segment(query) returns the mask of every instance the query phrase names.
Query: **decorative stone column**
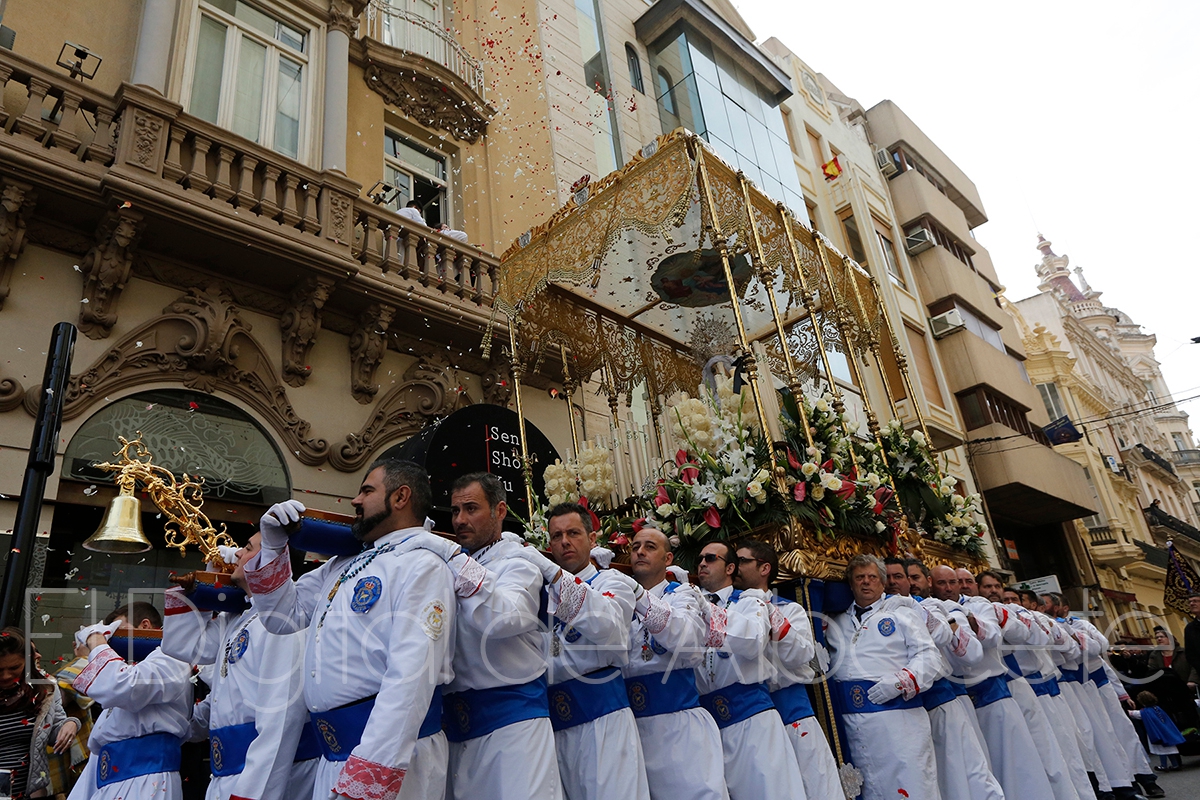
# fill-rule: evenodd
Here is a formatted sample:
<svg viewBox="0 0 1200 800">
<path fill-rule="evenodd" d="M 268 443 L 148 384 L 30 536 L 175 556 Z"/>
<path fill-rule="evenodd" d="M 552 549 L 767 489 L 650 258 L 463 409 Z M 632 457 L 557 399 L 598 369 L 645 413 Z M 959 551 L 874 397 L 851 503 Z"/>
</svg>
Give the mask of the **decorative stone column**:
<svg viewBox="0 0 1200 800">
<path fill-rule="evenodd" d="M 178 0 L 143 0 L 142 13 L 130 83 L 150 87 L 161 95 L 165 95 L 173 39 L 175 16 Z"/>
<path fill-rule="evenodd" d="M 326 43 L 324 82 L 325 93 L 322 150 L 322 170 L 335 170 L 344 173 L 346 169 L 349 65 L 349 51 L 350 37 L 356 33 L 359 23 L 358 16 L 364 4 L 339 2 L 335 0 L 331 7 Z"/>
</svg>

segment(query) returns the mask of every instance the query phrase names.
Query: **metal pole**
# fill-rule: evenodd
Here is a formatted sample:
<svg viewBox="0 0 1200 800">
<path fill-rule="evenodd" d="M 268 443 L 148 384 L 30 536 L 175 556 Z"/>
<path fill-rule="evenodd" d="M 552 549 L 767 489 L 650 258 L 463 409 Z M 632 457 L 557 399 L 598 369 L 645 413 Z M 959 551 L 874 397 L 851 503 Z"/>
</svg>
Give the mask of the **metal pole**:
<svg viewBox="0 0 1200 800">
<path fill-rule="evenodd" d="M 6 626 L 20 625 L 25 596 L 47 477 L 55 467 L 58 441 L 77 330 L 70 322 L 60 322 L 53 328 L 42 384 L 42 395 L 35 423 L 14 526 L 11 547 L 0 592 L 0 620 Z"/>
<path fill-rule="evenodd" d="M 519 316 L 511 316 L 509 322 L 509 331 L 512 373 L 514 386 L 514 393 L 518 423 L 523 469 L 522 468 L 527 504 L 527 514 L 532 515 L 535 507 L 532 479 L 532 467 L 530 463 L 524 415 L 521 397 L 521 380 L 523 376 L 523 366 L 518 354 L 517 345 L 518 338 Z"/>
</svg>

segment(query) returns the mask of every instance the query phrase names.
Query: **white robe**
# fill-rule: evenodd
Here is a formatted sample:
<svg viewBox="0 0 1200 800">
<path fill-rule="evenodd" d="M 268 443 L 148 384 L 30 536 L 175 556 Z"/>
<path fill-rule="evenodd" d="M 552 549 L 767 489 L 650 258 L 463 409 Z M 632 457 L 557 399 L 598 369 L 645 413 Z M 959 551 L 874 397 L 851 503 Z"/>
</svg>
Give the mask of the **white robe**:
<svg viewBox="0 0 1200 800">
<path fill-rule="evenodd" d="M 816 672 L 812 664 L 817 652 L 811 621 L 802 605 L 771 595 L 770 604 L 772 636 L 766 651 L 775 672 L 768 682 L 769 689 L 773 692 L 795 685 L 808 685 L 816 682 Z M 783 720 L 785 732 L 795 754 L 806 797 L 810 800 L 842 800 L 842 791 L 836 760 L 823 730 L 814 715 L 795 721 Z"/>
<path fill-rule="evenodd" d="M 459 578 L 478 572 L 479 587 L 468 596 L 459 591 L 457 641 L 454 654 L 454 679 L 447 692 L 524 684 L 542 677 L 546 670 L 545 627 L 537 616 L 543 577 L 532 564 L 515 555 L 523 545 L 502 539 L 475 552 L 469 562 L 476 567 L 460 569 Z M 562 791 L 552 727 L 548 717 L 520 721 L 473 739 L 449 744 L 449 786 L 454 800 L 517 800 L 562 800 Z"/>
<path fill-rule="evenodd" d="M 336 793 L 373 800 L 427 800 L 426 787 L 444 785 L 442 732 L 418 741 L 418 731 L 427 713 L 435 690 L 451 680 L 455 611 L 452 572 L 441 558 L 424 550 L 406 550 L 401 544 L 425 529 L 415 528 L 388 533 L 355 557 L 335 557 L 292 583 L 289 554 L 263 549 L 246 564 L 246 575 L 264 626 L 274 634 L 288 634 L 307 628 L 304 662 L 304 695 L 307 712 L 321 712 L 376 697 L 360 741 L 344 763 L 321 758 L 313 786 L 313 800 L 324 800 Z"/>
<path fill-rule="evenodd" d="M 1024 800 L 1054 800 L 1054 793 L 1045 769 L 1031 769 L 1030 765 L 1042 765 L 1042 760 L 1035 747 L 1021 708 L 1011 696 L 976 708 L 976 716 L 987 743 L 993 773 L 999 781 L 1006 797 Z M 1005 675 L 1008 671 L 1001 658 L 1002 625 L 1007 614 L 999 615 L 992 603 L 981 597 L 969 597 L 959 601 L 975 616 L 979 626 L 978 636 L 984 647 L 984 655 L 980 662 L 965 670 L 968 688 L 985 680 Z"/>
<path fill-rule="evenodd" d="M 252 722 L 258 732 L 246 753 L 245 767 L 240 774 L 211 777 L 205 800 L 227 800 L 231 795 L 252 800 L 286 800 L 296 748 L 307 714 L 303 701 L 302 676 L 304 634 L 300 632 L 279 636 L 267 632 L 253 607 L 237 615 L 227 611 L 216 616 L 200 611 L 185 598 L 181 588 L 166 591 L 162 651 L 186 663 L 217 666 L 211 671 L 212 689 L 206 700 L 207 713 L 204 727 L 208 730 Z"/>
<path fill-rule="evenodd" d="M 556 685 L 609 667 L 623 668 L 629 660 L 628 631 L 634 608 L 634 580 L 613 569 L 601 571 L 590 564 L 574 577 L 566 573 L 549 588 L 548 612 L 554 616 L 548 676 L 551 699 Z M 554 736 L 560 776 L 566 800 L 606 800 L 610 798 L 650 800 L 643 756 L 634 716 L 630 708 L 623 708 L 590 721 L 556 731 Z"/>
<path fill-rule="evenodd" d="M 924 617 L 910 607 L 885 608 L 878 601 L 858 620 L 852 608 L 832 618 L 828 630 L 828 641 L 832 659 L 830 677 L 834 680 L 894 681 L 903 670 L 910 675 L 918 691 L 929 688 L 944 670 L 942 658 L 926 627 Z M 929 715 L 922 707 L 862 713 L 844 713 L 841 718 L 847 735 L 852 762 L 864 775 L 863 800 L 894 800 L 902 790 L 910 797 L 941 800 Z"/>
<path fill-rule="evenodd" d="M 1098 687 L 1104 707 L 1108 714 L 1116 734 L 1120 740 L 1130 762 L 1130 769 L 1134 775 L 1154 775 L 1146 751 L 1120 699 L 1124 690 L 1114 669 L 1105 661 L 1104 666 L 1109 681 L 1104 687 Z"/>
<path fill-rule="evenodd" d="M 651 797 L 655 800 L 729 800 L 724 776 L 723 749 L 719 731 L 711 716 L 701 706 L 674 712 L 636 718 Z M 693 586 L 676 584 L 671 592 L 667 579 L 646 591 L 651 607 L 645 615 L 636 614 L 630 626 L 629 661 L 624 671 L 627 680 L 681 670 L 690 670 L 700 662 L 704 649 L 706 626 L 699 604 L 706 603 Z"/>
<path fill-rule="evenodd" d="M 182 800 L 181 780 L 178 772 L 159 772 L 115 782 L 98 789 L 96 772 L 101 747 L 114 742 L 157 733 L 166 733 L 178 737 L 181 743 L 189 737 L 192 702 L 191 666 L 168 656 L 157 649 L 141 662 L 130 666 L 106 644 L 91 650 L 88 664 L 72 683 L 79 693 L 101 704 L 104 709 L 95 723 L 88 740 L 89 759 L 70 794 L 70 800 L 131 800 L 145 798 L 160 800 Z"/>
<path fill-rule="evenodd" d="M 697 688 L 702 696 L 735 684 L 751 685 L 766 682 L 775 671 L 765 653 L 771 630 L 765 593 L 755 590 L 743 591 L 736 602 L 730 602 L 734 589 L 730 584 L 716 593 L 719 598 L 711 610 L 710 625 L 703 662 L 696 668 Z M 772 708 L 720 729 L 724 758 L 726 783 L 732 800 L 804 799 L 804 787 L 794 755 L 786 738 L 778 711 Z"/>
</svg>

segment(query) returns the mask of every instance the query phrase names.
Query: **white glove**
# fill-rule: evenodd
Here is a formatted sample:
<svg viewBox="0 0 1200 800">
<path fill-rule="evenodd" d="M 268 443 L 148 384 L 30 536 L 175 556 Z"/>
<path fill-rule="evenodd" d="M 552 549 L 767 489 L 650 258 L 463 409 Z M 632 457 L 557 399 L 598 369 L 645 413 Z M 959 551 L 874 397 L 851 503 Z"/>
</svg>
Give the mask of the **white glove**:
<svg viewBox="0 0 1200 800">
<path fill-rule="evenodd" d="M 426 531 L 432 532 L 434 527 L 436 523 L 432 518 L 426 517 L 422 527 L 424 527 Z"/>
<path fill-rule="evenodd" d="M 439 535 L 427 532 L 415 534 L 406 540 L 405 544 L 413 547 L 427 550 L 448 562 L 463 552 L 463 548 L 456 542 L 447 539 Z"/>
<path fill-rule="evenodd" d="M 635 581 L 633 584 L 633 588 L 635 600 L 635 611 L 639 617 L 644 618 L 651 608 L 650 596 L 642 586 Z"/>
<path fill-rule="evenodd" d="M 106 639 L 112 636 L 115 631 L 120 628 L 122 623 L 119 621 L 115 621 L 109 624 L 99 623 L 88 626 L 81 627 L 75 634 L 75 642 L 77 646 L 86 646 L 87 639 L 92 635 L 98 633 L 104 635 Z"/>
<path fill-rule="evenodd" d="M 237 554 L 241 548 L 225 545 L 219 545 L 218 548 L 219 553 L 223 561 L 228 565 L 233 566 L 237 564 Z"/>
<path fill-rule="evenodd" d="M 671 578 L 677 582 L 686 585 L 690 583 L 687 572 L 684 568 L 677 566 L 667 566 L 666 571 Z"/>
<path fill-rule="evenodd" d="M 590 557 L 595 560 L 601 569 L 608 569 L 615 556 L 613 551 L 603 547 L 597 546 L 591 549 L 590 553 Z"/>
<path fill-rule="evenodd" d="M 898 680 L 895 676 L 890 676 L 873 685 L 867 692 L 868 699 L 873 703 L 877 705 L 883 705 L 900 696 L 902 692 L 900 684 Z"/>
<path fill-rule="evenodd" d="M 299 522 L 306 508 L 303 504 L 296 500 L 287 500 L 270 507 L 260 520 L 261 547 L 275 551 L 282 551 L 287 545 L 289 536 L 286 527 Z"/>
<path fill-rule="evenodd" d="M 553 584 L 563 575 L 560 567 L 541 553 L 536 547 L 525 547 L 515 553 L 513 556 L 527 561 L 540 571 L 547 583 Z"/>
<path fill-rule="evenodd" d="M 502 531 L 501 540 L 513 541 L 522 545 L 527 545 L 526 540 L 518 534 L 510 531 Z"/>
</svg>

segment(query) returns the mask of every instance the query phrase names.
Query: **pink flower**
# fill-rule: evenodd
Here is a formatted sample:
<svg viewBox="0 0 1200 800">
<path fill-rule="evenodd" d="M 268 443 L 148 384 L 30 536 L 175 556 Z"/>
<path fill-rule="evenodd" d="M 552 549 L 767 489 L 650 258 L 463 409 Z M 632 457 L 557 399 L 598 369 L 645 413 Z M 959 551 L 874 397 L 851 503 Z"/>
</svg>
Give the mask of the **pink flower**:
<svg viewBox="0 0 1200 800">
<path fill-rule="evenodd" d="M 641 531 L 645 526 L 645 522 L 644 518 L 638 518 L 633 521 L 632 524 L 633 531 L 635 535 Z"/>
<path fill-rule="evenodd" d="M 833 473 L 835 470 L 833 459 L 831 458 L 821 465 L 821 469 L 826 472 Z"/>
<path fill-rule="evenodd" d="M 798 481 L 793 488 L 793 493 L 794 499 L 798 502 L 804 502 L 807 495 L 807 484 L 803 481 Z"/>
<path fill-rule="evenodd" d="M 851 499 L 854 495 L 856 490 L 856 484 L 850 479 L 844 476 L 841 487 L 835 492 L 842 500 L 847 501 Z"/>
<path fill-rule="evenodd" d="M 721 525 L 721 521 L 719 512 L 715 507 L 711 506 L 704 512 L 704 519 L 711 529 L 719 529 Z"/>
<path fill-rule="evenodd" d="M 681 479 L 685 484 L 689 485 L 693 484 L 698 478 L 700 470 L 697 467 L 689 465 L 680 470 Z"/>
<path fill-rule="evenodd" d="M 626 546 L 629 542 L 628 537 L 623 533 L 618 533 L 610 539 L 610 544 L 617 546 Z M 636 522 L 634 527 L 637 527 Z"/>
<path fill-rule="evenodd" d="M 875 490 L 874 495 L 876 503 L 872 512 L 876 515 L 882 514 L 886 505 L 894 494 L 891 488 L 884 486 L 880 486 Z"/>
<path fill-rule="evenodd" d="M 789 466 L 793 469 L 800 470 L 801 463 L 791 449 L 787 448 L 787 458 Z"/>
<path fill-rule="evenodd" d="M 688 461 L 688 457 L 686 451 L 682 449 L 679 449 L 676 454 L 675 458 L 676 464 L 681 466 Z"/>
</svg>

